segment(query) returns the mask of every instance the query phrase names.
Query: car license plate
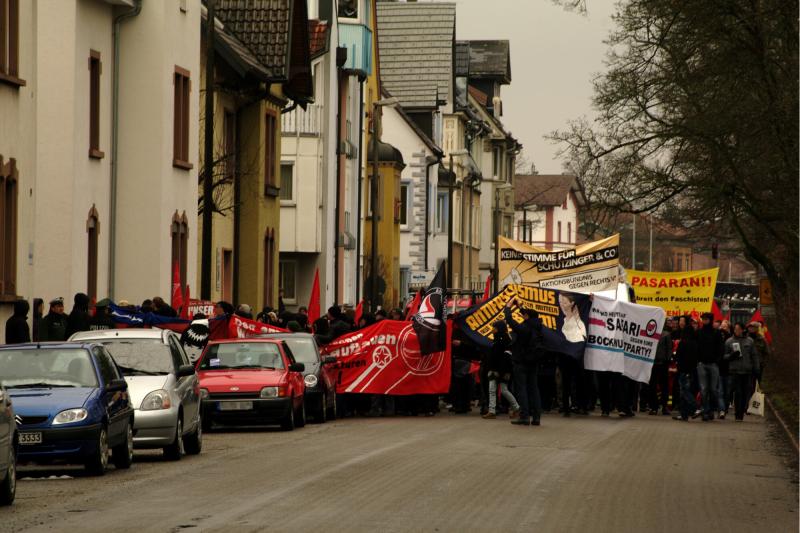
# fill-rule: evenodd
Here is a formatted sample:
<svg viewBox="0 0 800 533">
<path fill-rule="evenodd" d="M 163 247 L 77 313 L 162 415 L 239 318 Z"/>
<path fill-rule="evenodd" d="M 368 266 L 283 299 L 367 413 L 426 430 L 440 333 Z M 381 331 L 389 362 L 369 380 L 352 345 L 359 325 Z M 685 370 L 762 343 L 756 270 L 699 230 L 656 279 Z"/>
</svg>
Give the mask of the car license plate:
<svg viewBox="0 0 800 533">
<path fill-rule="evenodd" d="M 21 432 L 19 435 L 19 445 L 25 445 L 42 444 L 42 432 Z"/>
<path fill-rule="evenodd" d="M 252 410 L 253 406 L 253 401 L 234 401 L 230 402 L 219 402 L 219 411 L 231 411 Z"/>
</svg>

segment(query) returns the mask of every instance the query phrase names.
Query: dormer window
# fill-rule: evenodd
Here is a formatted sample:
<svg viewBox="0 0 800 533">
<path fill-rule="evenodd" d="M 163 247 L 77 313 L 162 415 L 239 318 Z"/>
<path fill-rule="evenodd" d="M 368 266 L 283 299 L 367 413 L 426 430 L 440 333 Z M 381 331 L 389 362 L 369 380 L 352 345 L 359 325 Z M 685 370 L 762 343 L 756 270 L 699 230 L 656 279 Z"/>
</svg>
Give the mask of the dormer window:
<svg viewBox="0 0 800 533">
<path fill-rule="evenodd" d="M 358 4 L 359 0 L 340 0 L 338 4 L 338 18 L 346 18 L 357 19 L 359 14 L 358 11 Z"/>
</svg>

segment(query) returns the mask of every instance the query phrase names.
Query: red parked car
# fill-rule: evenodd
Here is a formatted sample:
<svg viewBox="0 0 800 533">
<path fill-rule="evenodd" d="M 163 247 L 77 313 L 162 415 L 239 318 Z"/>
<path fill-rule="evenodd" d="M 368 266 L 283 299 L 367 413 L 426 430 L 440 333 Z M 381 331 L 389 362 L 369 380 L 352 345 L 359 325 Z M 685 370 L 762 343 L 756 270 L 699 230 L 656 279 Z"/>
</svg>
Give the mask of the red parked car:
<svg viewBox="0 0 800 533">
<path fill-rule="evenodd" d="M 199 379 L 203 425 L 208 429 L 214 421 L 226 424 L 234 423 L 253 424 L 280 424 L 285 431 L 305 425 L 304 391 L 305 387 L 303 375 L 304 364 L 296 362 L 289 348 L 282 339 L 249 339 L 233 339 L 209 343 L 197 363 L 196 369 Z"/>
</svg>

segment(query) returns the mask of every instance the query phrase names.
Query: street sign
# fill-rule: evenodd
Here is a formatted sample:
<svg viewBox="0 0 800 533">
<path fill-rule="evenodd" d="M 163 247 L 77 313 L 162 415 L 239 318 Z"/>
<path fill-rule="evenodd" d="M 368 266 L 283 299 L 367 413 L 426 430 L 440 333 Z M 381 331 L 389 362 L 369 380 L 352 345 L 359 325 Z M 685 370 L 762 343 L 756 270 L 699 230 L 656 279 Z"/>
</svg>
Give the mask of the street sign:
<svg viewBox="0 0 800 533">
<path fill-rule="evenodd" d="M 768 278 L 761 278 L 759 284 L 759 290 L 760 304 L 763 306 L 770 306 L 774 304 L 773 299 L 771 283 Z"/>
</svg>

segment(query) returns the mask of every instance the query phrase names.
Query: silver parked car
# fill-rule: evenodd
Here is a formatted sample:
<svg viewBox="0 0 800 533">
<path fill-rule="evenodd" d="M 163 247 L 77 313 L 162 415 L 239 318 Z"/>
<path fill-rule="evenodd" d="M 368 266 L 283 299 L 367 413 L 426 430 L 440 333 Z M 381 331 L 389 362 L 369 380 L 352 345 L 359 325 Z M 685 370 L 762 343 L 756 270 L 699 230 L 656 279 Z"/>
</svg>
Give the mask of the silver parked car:
<svg viewBox="0 0 800 533">
<path fill-rule="evenodd" d="M 18 440 L 18 435 L 15 416 L 12 407 L 11 399 L 0 382 L 0 505 L 10 505 L 15 500 L 16 484 L 16 463 Z"/>
<path fill-rule="evenodd" d="M 70 340 L 89 341 L 104 345 L 121 370 L 128 385 L 128 390 L 134 410 L 134 447 L 139 448 L 162 448 L 166 457 L 173 460 L 179 460 L 184 454 L 199 454 L 202 447 L 202 426 L 200 416 L 199 385 L 197 376 L 177 335 L 173 331 L 157 329 L 135 329 L 134 328 L 81 332 L 74 334 Z"/>
</svg>

